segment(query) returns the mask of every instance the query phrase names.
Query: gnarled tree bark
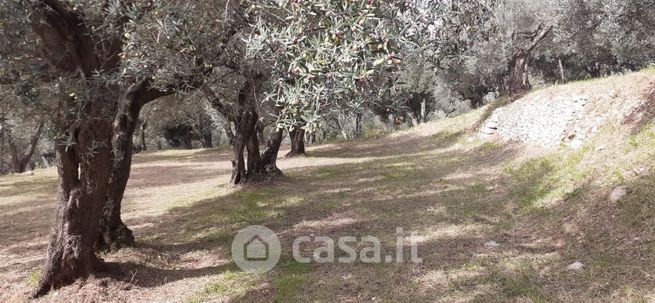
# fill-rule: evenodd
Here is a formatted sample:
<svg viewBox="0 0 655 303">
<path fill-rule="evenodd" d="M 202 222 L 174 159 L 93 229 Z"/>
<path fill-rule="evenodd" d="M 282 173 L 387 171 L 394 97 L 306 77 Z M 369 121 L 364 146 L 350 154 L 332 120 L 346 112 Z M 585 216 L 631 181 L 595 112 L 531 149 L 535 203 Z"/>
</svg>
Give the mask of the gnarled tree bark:
<svg viewBox="0 0 655 303">
<path fill-rule="evenodd" d="M 124 233 L 117 226 L 125 226 L 120 219 L 120 203 L 129 174 L 132 146 L 132 137 L 140 107 L 149 100 L 153 100 L 162 93 L 148 89 L 148 81 L 144 80 L 127 89 L 121 97 L 115 93 L 122 88 L 111 86 L 98 86 L 92 95 L 81 102 L 74 97 L 61 103 L 61 111 L 57 116 L 55 128 L 62 137 L 56 141 L 57 164 L 59 177 L 58 209 L 47 252 L 44 271 L 32 296 L 37 297 L 45 294 L 51 289 L 67 285 L 94 272 L 99 260 L 96 256 L 96 245 L 103 229 L 111 230 L 113 234 Z M 102 40 L 100 47 L 82 20 L 79 12 L 56 0 L 42 0 L 36 7 L 36 18 L 32 26 L 43 44 L 44 58 L 62 74 L 76 76 L 82 81 L 86 81 L 96 73 L 116 71 L 120 60 L 121 38 Z M 112 214 L 104 219 L 101 230 L 101 219 L 106 214 Z M 112 125 L 112 114 L 116 119 Z M 104 208 L 109 199 L 109 206 Z"/>
<path fill-rule="evenodd" d="M 100 219 L 107 192 L 112 161 L 110 142 L 111 138 L 111 125 L 107 120 L 99 119 L 101 111 L 86 112 L 87 117 L 67 134 L 74 145 L 59 140 L 56 144 L 57 162 L 59 178 L 58 195 L 58 209 L 47 252 L 45 268 L 33 296 L 37 297 L 46 294 L 51 288 L 57 288 L 94 273 L 98 263 L 95 253 L 95 244 L 98 236 Z M 70 129 L 70 126 L 58 129 Z"/>
<path fill-rule="evenodd" d="M 128 240 L 131 236 L 120 218 L 120 206 L 129 174 L 133 149 L 132 140 L 140 108 L 146 103 L 168 93 L 150 89 L 148 80 L 142 80 L 128 88 L 115 87 L 110 81 L 96 86 L 91 94 L 84 94 L 83 100 L 69 100 L 62 104 L 56 127 L 62 137 L 70 140 L 58 139 L 57 151 L 59 180 L 59 207 L 45 263 L 45 269 L 33 296 L 45 295 L 50 289 L 60 287 L 91 274 L 97 266 L 96 245 L 100 239 L 110 246 L 122 237 Z M 41 55 L 55 73 L 51 79 L 65 78 L 75 78 L 85 83 L 97 83 L 99 78 L 94 75 L 119 76 L 123 41 L 122 35 L 95 37 L 95 32 L 87 27 L 81 9 L 73 9 L 68 1 L 50 0 L 37 0 L 34 7 L 32 27 L 42 43 Z M 195 79 L 197 75 L 205 76 L 213 70 L 199 61 L 196 72 L 189 81 L 180 80 L 182 89 L 197 88 L 202 79 Z M 225 41 L 215 41 L 220 45 L 227 45 L 227 41 L 239 31 L 236 23 L 231 26 Z M 127 19 L 120 19 L 114 25 L 120 28 Z M 132 1 L 118 1 L 117 5 L 129 5 Z M 122 79 L 130 82 L 137 79 Z M 119 97 L 115 92 L 123 92 Z"/>
<path fill-rule="evenodd" d="M 210 88 L 204 86 L 203 91 L 210 100 L 211 105 L 224 116 L 228 122 L 224 126 L 226 133 L 232 135 L 230 139 L 233 148 L 231 184 L 236 185 L 261 181 L 283 175 L 276 162 L 283 135 L 282 129 L 272 133 L 270 138 L 266 142 L 266 149 L 262 154 L 259 145 L 260 133 L 256 125 L 261 124 L 260 115 L 257 110 L 256 101 L 257 89 L 261 88 L 266 80 L 264 75 L 255 72 L 251 72 L 246 75 L 246 80 L 239 92 L 235 106 L 228 108 Z M 231 123 L 235 126 L 232 132 Z"/>
<path fill-rule="evenodd" d="M 58 139 L 56 147 L 59 180 L 58 209 L 47 252 L 44 270 L 37 287 L 33 293 L 34 297 L 46 294 L 50 289 L 60 287 L 87 276 L 95 270 L 98 260 L 95 254 L 95 244 L 98 238 L 101 214 L 105 202 L 112 165 L 111 138 L 111 123 L 106 117 L 112 110 L 109 98 L 114 98 L 114 88 L 100 87 L 94 94 L 93 99 L 84 100 L 85 105 L 80 106 L 80 102 L 74 98 L 62 102 L 54 127 L 65 139 Z M 115 69 L 118 65 L 120 50 L 120 41 L 104 41 L 100 48 L 93 39 L 91 31 L 87 28 L 79 13 L 57 0 L 42 0 L 36 8 L 33 28 L 43 44 L 44 59 L 63 74 L 77 76 L 83 81 L 98 71 Z"/>
<path fill-rule="evenodd" d="M 277 160 L 278 154 L 283 138 L 283 130 L 279 129 L 272 133 L 266 144 L 267 147 L 263 154 L 261 158 L 263 167 L 265 171 L 268 176 L 282 176 L 283 174 L 281 170 L 277 166 Z"/>
<path fill-rule="evenodd" d="M 531 88 L 528 75 L 528 71 L 529 57 L 532 51 L 550 32 L 553 28 L 553 26 L 546 26 L 539 29 L 527 46 L 516 48 L 509 62 L 507 73 L 505 77 L 504 86 L 506 92 L 512 99 Z"/>
<path fill-rule="evenodd" d="M 296 128 L 290 131 L 289 133 L 291 144 L 291 149 L 289 153 L 287 153 L 285 157 L 293 157 L 302 156 L 306 154 L 305 149 L 305 129 L 300 127 L 296 127 Z"/>
<path fill-rule="evenodd" d="M 133 137 L 137 126 L 140 112 L 144 105 L 168 94 L 162 91 L 150 89 L 148 80 L 141 80 L 126 90 L 118 100 L 118 106 L 112 126 L 112 136 L 111 145 L 113 149 L 113 163 L 107 196 L 101 223 L 101 232 L 96 247 L 100 250 L 114 250 L 134 244 L 134 237 L 132 232 L 121 219 L 121 206 L 130 173 L 133 153 Z"/>
</svg>

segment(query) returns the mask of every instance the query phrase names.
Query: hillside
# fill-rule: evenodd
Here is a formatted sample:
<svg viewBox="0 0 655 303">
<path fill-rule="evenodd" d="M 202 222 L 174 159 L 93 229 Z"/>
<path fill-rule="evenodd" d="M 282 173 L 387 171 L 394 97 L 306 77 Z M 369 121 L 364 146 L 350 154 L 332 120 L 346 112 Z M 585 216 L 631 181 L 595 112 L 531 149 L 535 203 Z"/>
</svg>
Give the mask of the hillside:
<svg viewBox="0 0 655 303">
<path fill-rule="evenodd" d="M 654 73 L 646 72 L 543 89 L 494 112 L 485 127 L 495 135 L 485 139 L 469 129 L 493 108 L 484 108 L 456 118 L 428 124 L 380 138 L 308 147 L 309 158 L 281 159 L 278 164 L 288 177 L 273 184 L 244 188 L 228 187 L 231 151 L 215 150 L 148 152 L 136 156 L 125 200 L 124 219 L 135 232 L 137 246 L 103 256 L 111 273 L 51 293 L 37 302 L 381 302 L 655 302 L 655 124 L 652 120 Z M 24 302 L 38 277 L 55 208 L 56 170 L 48 169 L 25 175 L 0 177 L 0 297 L 0 302 Z M 384 252 L 395 251 L 396 227 L 419 232 L 418 252 L 423 264 L 302 264 L 292 260 L 290 249 L 293 238 L 303 235 L 351 236 L 374 235 L 381 238 Z M 281 263 L 264 275 L 246 274 L 232 263 L 229 246 L 238 230 L 252 224 L 266 225 L 280 236 L 284 249 Z M 558 142 L 565 140 L 583 139 L 572 148 Z M 620 118 L 595 120 L 588 118 L 606 114 Z M 537 144 L 504 141 L 503 137 Z M 528 104 L 534 112 L 526 114 Z"/>
<path fill-rule="evenodd" d="M 563 144 L 578 148 L 593 137 L 602 127 L 609 124 L 620 125 L 639 125 L 652 116 L 655 110 L 655 73 L 636 73 L 625 76 L 618 76 L 592 81 L 583 81 L 571 84 L 541 89 L 527 95 L 516 102 L 493 111 L 479 132 L 484 139 L 494 135 L 509 140 L 516 140 L 546 147 L 556 147 Z"/>
</svg>

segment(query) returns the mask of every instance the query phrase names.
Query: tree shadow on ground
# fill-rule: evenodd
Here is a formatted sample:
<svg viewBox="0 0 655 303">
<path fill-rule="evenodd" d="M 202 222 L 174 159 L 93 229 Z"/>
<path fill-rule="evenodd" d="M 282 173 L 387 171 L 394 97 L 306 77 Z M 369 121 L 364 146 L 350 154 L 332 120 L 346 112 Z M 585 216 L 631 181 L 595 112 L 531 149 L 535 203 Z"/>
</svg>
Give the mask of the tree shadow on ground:
<svg viewBox="0 0 655 303">
<path fill-rule="evenodd" d="M 228 160 L 231 155 L 229 149 L 223 149 L 213 148 L 211 149 L 176 150 L 158 151 L 148 151 L 135 155 L 133 162 L 134 165 L 147 165 L 158 162 L 170 162 L 170 161 L 186 163 L 191 162 L 212 162 L 216 161 L 218 156 L 220 160 Z"/>
<path fill-rule="evenodd" d="M 356 144 L 342 143 L 331 145 L 321 148 L 314 149 L 309 152 L 310 157 L 347 158 L 352 158 L 397 155 L 409 152 L 418 153 L 438 149 L 442 149 L 453 145 L 459 141 L 465 134 L 464 132 L 456 132 L 442 131 L 438 133 L 430 136 L 426 136 L 418 134 L 411 134 L 403 135 L 397 134 L 391 138 L 387 137 L 369 140 Z"/>
<path fill-rule="evenodd" d="M 120 280 L 134 286 L 150 288 L 157 287 L 181 280 L 219 274 L 234 267 L 234 264 L 229 264 L 214 266 L 208 266 L 199 268 L 183 269 L 165 269 L 132 262 L 123 263 L 109 262 L 103 263 L 103 268 L 98 277 L 107 277 Z"/>
<path fill-rule="evenodd" d="M 552 163 L 534 160 L 508 167 L 519 155 L 520 149 L 517 145 L 485 144 L 458 145 L 463 135 L 445 134 L 421 139 L 432 142 L 419 144 L 408 138 L 402 151 L 373 142 L 367 146 L 375 150 L 365 155 L 357 148 L 319 149 L 315 157 L 369 157 L 359 162 L 322 164 L 310 161 L 307 166 L 287 170 L 288 179 L 274 183 L 200 198 L 160 215 L 139 218 L 139 226 L 134 227 L 137 238 L 136 247 L 108 255 L 107 259 L 122 267 L 120 279 L 125 280 L 125 273 L 141 272 L 135 286 L 145 289 L 157 288 L 173 282 L 208 276 L 220 281 L 230 263 L 230 244 L 238 230 L 249 225 L 266 225 L 280 236 L 283 245 L 283 259 L 290 260 L 293 238 L 310 235 L 331 237 L 375 235 L 381 239 L 384 254 L 395 253 L 396 226 L 419 233 L 418 252 L 424 263 L 380 264 L 319 264 L 297 265 L 289 261 L 282 262 L 270 273 L 252 278 L 258 281 L 246 287 L 197 287 L 201 301 L 227 297 L 230 302 L 275 301 L 345 301 L 358 302 L 375 300 L 423 302 L 441 298 L 445 301 L 501 302 L 525 299 L 536 301 L 566 301 L 577 297 L 593 295 L 600 300 L 610 300 L 619 289 L 627 287 L 642 290 L 654 284 L 644 275 L 623 275 L 602 268 L 615 258 L 606 258 L 598 248 L 589 246 L 590 241 L 601 241 L 616 228 L 601 225 L 618 212 L 600 215 L 598 209 L 584 222 L 575 217 L 581 211 L 592 211 L 586 192 L 598 192 L 591 185 L 571 194 L 561 209 L 550 210 L 535 206 L 534 202 L 554 190 L 547 181 L 554 168 Z M 606 244 L 621 251 L 610 255 L 626 260 L 618 267 L 636 274 L 635 260 L 653 250 L 652 242 L 644 241 L 642 249 L 634 252 L 631 245 Z M 598 255 L 585 261 L 591 269 L 582 275 L 565 271 L 566 265 L 586 251 L 587 256 Z M 653 218 L 642 207 L 644 199 L 655 196 L 648 191 L 639 195 L 644 197 L 624 206 L 641 215 L 641 221 Z M 619 234 L 625 241 L 634 229 L 627 228 Z M 615 276 L 620 278 L 617 283 L 604 284 Z M 498 247 L 485 245 L 490 241 L 498 242 Z"/>
<path fill-rule="evenodd" d="M 137 230 L 139 247 L 154 249 L 163 254 L 178 255 L 199 250 L 207 250 L 220 258 L 229 259 L 229 244 L 238 230 L 249 225 L 265 225 L 276 231 L 287 249 L 282 254 L 290 257 L 291 242 L 297 236 L 310 234 L 335 236 L 346 235 L 373 235 L 392 240 L 397 226 L 430 234 L 435 229 L 450 231 L 461 229 L 461 234 L 439 240 L 438 244 L 422 245 L 434 261 L 426 266 L 438 268 L 458 268 L 464 266 L 474 249 L 484 243 L 485 229 L 506 216 L 501 205 L 505 194 L 489 192 L 488 185 L 501 180 L 492 168 L 513 158 L 517 151 L 511 146 L 483 146 L 465 151 L 450 150 L 393 156 L 356 163 L 304 168 L 292 172 L 287 180 L 274 185 L 248 189 L 215 198 L 199 201 L 188 207 L 174 208 L 148 226 Z M 310 265 L 310 273 L 324 271 L 329 276 L 345 270 L 350 266 Z M 376 292 L 387 289 L 402 278 L 386 280 Z M 370 279 L 369 265 L 361 271 L 362 279 Z M 267 277 L 273 280 L 284 274 L 277 270 Z M 405 274 L 426 268 L 413 266 Z M 320 295 L 303 288 L 307 296 Z M 309 281 L 319 277 L 307 273 Z M 438 142 L 439 146 L 448 147 L 446 143 Z M 387 270 L 383 267 L 373 272 Z M 326 291 L 320 287 L 316 291 Z"/>
<path fill-rule="evenodd" d="M 205 165 L 191 165 L 177 166 L 155 165 L 156 166 L 138 167 L 132 168 L 129 187 L 160 187 L 201 181 L 213 178 L 220 175 L 230 173 L 230 170 L 224 169 L 209 168 Z"/>
<path fill-rule="evenodd" d="M 651 272 L 639 264 L 653 264 L 653 240 L 643 239 L 633 246 L 634 234 L 652 234 L 655 221 L 654 198 L 655 179 L 652 175 L 642 178 L 639 184 L 628 185 L 640 189 L 620 206 L 624 218 L 632 218 L 632 224 L 648 231 L 620 227 L 612 224 L 620 214 L 592 201 L 601 201 L 597 189 L 589 181 L 567 195 L 556 209 L 535 205 L 536 201 L 556 190 L 546 181 L 556 171 L 553 164 L 539 159 L 526 161 L 502 174 L 484 172 L 486 167 L 505 162 L 514 155 L 508 147 L 482 147 L 464 154 L 440 154 L 441 164 L 430 162 L 430 156 L 416 157 L 410 166 L 403 157 L 392 158 L 382 165 L 350 164 L 318 169 L 301 179 L 293 179 L 294 183 L 321 190 L 321 186 L 334 191 L 322 195 L 322 206 L 328 210 L 316 211 L 317 204 L 309 203 L 300 205 L 297 212 L 290 210 L 288 216 L 315 214 L 296 226 L 278 226 L 276 231 L 286 236 L 299 235 L 357 236 L 373 234 L 384 239 L 384 253 L 394 252 L 393 227 L 401 226 L 408 230 L 418 230 L 427 240 L 420 243 L 418 249 L 424 261 L 421 265 L 311 264 L 303 274 L 291 273 L 283 266 L 277 268 L 264 279 L 270 283 L 233 297 L 230 302 L 275 301 L 291 298 L 295 301 L 327 300 L 346 301 L 367 301 L 376 300 L 426 302 L 438 297 L 446 301 L 499 302 L 530 300 L 534 302 L 564 302 L 586 298 L 602 301 L 611 301 L 627 297 L 637 300 L 648 300 L 642 295 L 650 292 L 654 283 Z M 577 260 L 583 261 L 587 266 L 583 272 L 568 271 L 567 266 Z M 396 168 L 402 164 L 395 174 L 386 176 L 385 165 Z M 429 189 L 427 180 L 436 180 L 437 191 Z M 289 296 L 288 278 L 297 281 Z M 338 195 L 336 205 L 330 208 L 330 195 Z M 450 157 L 467 157 L 466 161 L 448 161 Z M 469 168 L 457 170 L 457 163 L 468 163 Z M 497 241 L 498 247 L 485 245 L 489 241 Z M 580 213 L 588 215 L 581 221 Z M 352 219 L 336 226 L 346 218 Z"/>
</svg>

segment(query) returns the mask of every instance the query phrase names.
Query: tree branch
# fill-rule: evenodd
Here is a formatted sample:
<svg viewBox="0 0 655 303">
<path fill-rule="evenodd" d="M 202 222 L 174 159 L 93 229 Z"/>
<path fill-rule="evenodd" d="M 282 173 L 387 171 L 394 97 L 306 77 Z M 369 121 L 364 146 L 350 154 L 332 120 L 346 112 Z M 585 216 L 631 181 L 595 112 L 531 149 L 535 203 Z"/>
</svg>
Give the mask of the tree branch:
<svg viewBox="0 0 655 303">
<path fill-rule="evenodd" d="M 123 99 L 130 100 L 128 101 L 134 102 L 134 106 L 140 110 L 144 106 L 150 102 L 162 97 L 173 94 L 173 90 L 163 90 L 155 89 L 150 86 L 152 80 L 151 78 L 147 78 L 137 82 L 132 85 L 125 91 Z"/>
<path fill-rule="evenodd" d="M 532 41 L 531 43 L 525 51 L 526 53 L 530 53 L 548 34 L 552 31 L 553 27 L 552 25 L 549 25 L 542 29 L 542 30 Z"/>
<path fill-rule="evenodd" d="M 36 128 L 35 132 L 32 137 L 29 144 L 28 149 L 23 155 L 21 162 L 25 161 L 29 161 L 36 148 L 38 142 L 41 136 L 42 131 L 44 126 L 44 122 L 40 122 L 38 126 Z"/>
<path fill-rule="evenodd" d="M 202 91 L 206 97 L 210 100 L 210 102 L 216 109 L 218 111 L 227 119 L 231 121 L 235 121 L 237 119 L 236 118 L 227 108 L 220 100 L 220 99 L 212 89 L 207 86 L 203 86 Z"/>
</svg>

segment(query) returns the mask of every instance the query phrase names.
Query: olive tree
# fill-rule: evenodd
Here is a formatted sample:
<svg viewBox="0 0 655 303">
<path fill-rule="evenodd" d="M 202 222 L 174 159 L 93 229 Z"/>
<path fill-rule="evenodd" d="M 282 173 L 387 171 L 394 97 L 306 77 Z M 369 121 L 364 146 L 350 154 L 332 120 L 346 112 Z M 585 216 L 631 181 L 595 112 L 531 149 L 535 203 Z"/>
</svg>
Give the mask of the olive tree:
<svg viewBox="0 0 655 303">
<path fill-rule="evenodd" d="M 120 219 L 120 205 L 129 174 L 132 152 L 132 138 L 140 110 L 144 105 L 160 97 L 181 91 L 199 88 L 212 68 L 212 60 L 218 60 L 240 21 L 238 17 L 241 3 L 217 1 L 190 3 L 186 1 L 87 1 L 79 2 L 51 0 L 36 1 L 6 1 L 0 4 L 3 26 L 25 34 L 11 36 L 23 49 L 13 48 L 9 57 L 18 59 L 3 62 L 2 70 L 21 68 L 28 64 L 42 82 L 56 83 L 56 111 L 52 112 L 59 178 L 58 210 L 47 254 L 44 272 L 34 295 L 43 295 L 52 288 L 67 284 L 94 271 L 99 261 L 95 253 L 98 248 L 132 240 L 131 233 Z M 213 45 L 200 50 L 197 45 Z"/>
<path fill-rule="evenodd" d="M 303 142 L 305 131 L 314 132 L 319 126 L 322 115 L 334 108 L 360 108 L 365 95 L 370 93 L 372 81 L 376 73 L 400 63 L 397 45 L 398 28 L 394 26 L 391 18 L 397 11 L 395 4 L 382 1 L 326 1 L 263 1 L 254 8 L 261 16 L 247 42 L 248 56 L 267 64 L 271 71 L 270 82 L 271 89 L 264 97 L 264 102 L 270 102 L 280 109 L 278 116 L 278 127 L 288 129 L 292 139 L 292 150 L 289 156 L 304 152 Z"/>
</svg>

